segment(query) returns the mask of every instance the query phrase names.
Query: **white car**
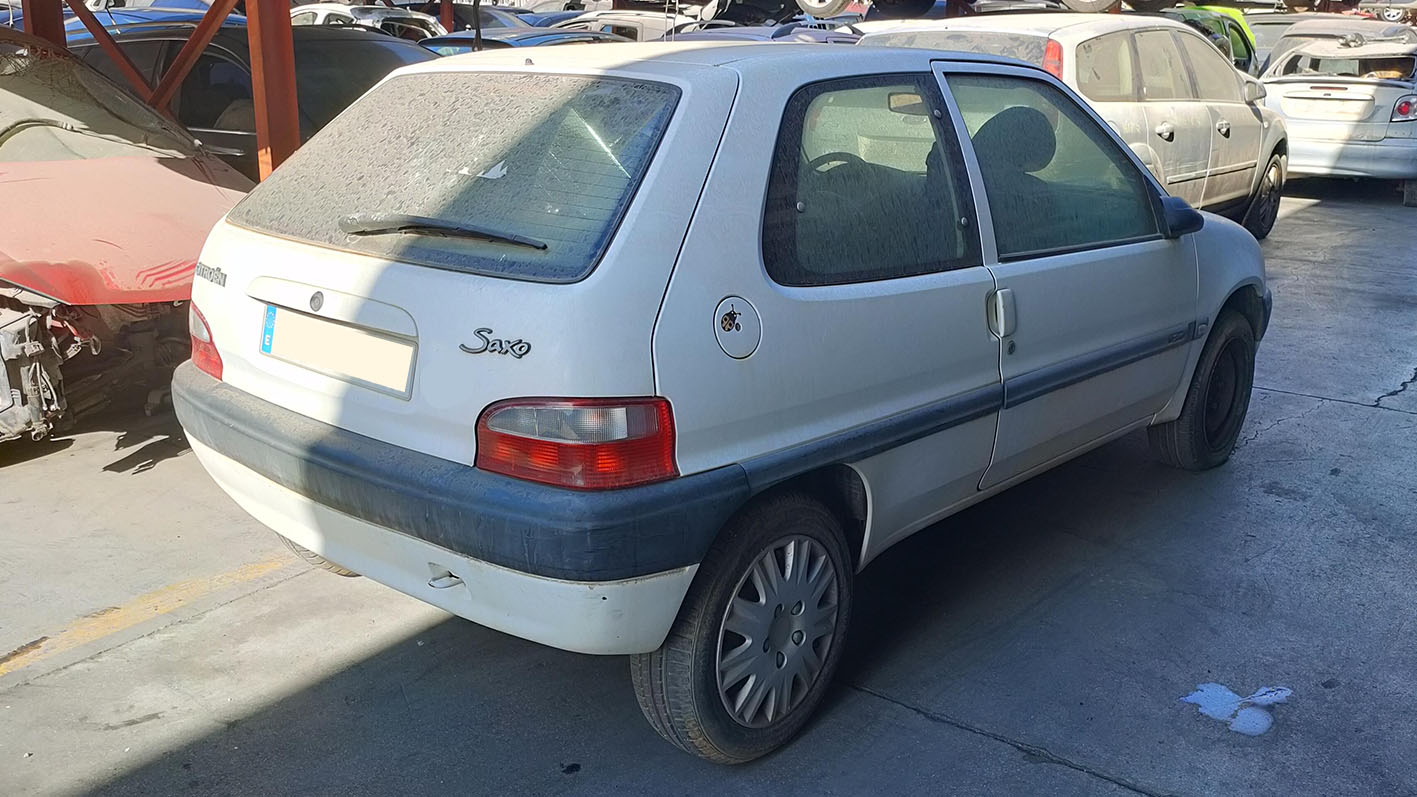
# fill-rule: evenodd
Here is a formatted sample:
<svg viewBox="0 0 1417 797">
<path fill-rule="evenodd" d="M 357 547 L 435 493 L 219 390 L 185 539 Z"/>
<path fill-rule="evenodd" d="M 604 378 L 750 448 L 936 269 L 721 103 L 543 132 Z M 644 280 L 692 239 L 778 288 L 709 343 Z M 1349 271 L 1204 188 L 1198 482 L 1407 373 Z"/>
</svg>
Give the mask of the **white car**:
<svg viewBox="0 0 1417 797">
<path fill-rule="evenodd" d="M 447 31 L 436 17 L 408 9 L 381 5 L 354 5 L 330 2 L 301 5 L 291 8 L 291 22 L 295 25 L 358 25 L 378 29 L 395 36 L 416 41 L 436 36 L 446 35 Z"/>
<path fill-rule="evenodd" d="M 683 749 L 719 762 L 748 761 L 783 744 L 807 721 L 837 667 L 852 612 L 854 575 L 885 549 L 934 522 L 1121 435 L 1146 428 L 1163 460 L 1188 469 L 1208 469 L 1228 459 L 1247 411 L 1256 351 L 1272 307 L 1258 244 L 1242 227 L 1169 196 L 1106 123 L 1051 74 L 1016 62 L 903 49 L 756 44 L 623 44 L 455 56 L 396 72 L 317 135 L 216 226 L 200 257 L 191 316 L 194 356 L 174 377 L 174 400 L 193 451 L 223 490 L 313 561 L 368 577 L 490 628 L 571 651 L 629 655 L 637 698 L 655 730 Z"/>
<path fill-rule="evenodd" d="M 1264 93 L 1260 83 L 1236 70 L 1230 60 L 1191 27 L 1173 20 L 1140 15 L 1054 13 L 982 15 L 948 20 L 868 23 L 859 45 L 889 45 L 1010 55 L 1045 68 L 1084 96 L 1162 182 L 1168 192 L 1197 207 L 1221 213 L 1243 223 L 1258 239 L 1267 236 L 1276 219 L 1285 176 L 1288 147 L 1283 118 L 1260 103 Z"/>
<path fill-rule="evenodd" d="M 659 39 L 677 27 L 687 25 L 698 21 L 697 17 L 680 14 L 668 14 L 661 12 L 641 10 L 600 10 L 586 12 L 576 17 L 554 24 L 552 28 L 593 31 L 611 33 L 633 41 L 643 42 Z"/>
<path fill-rule="evenodd" d="M 1417 206 L 1417 43 L 1387 40 L 1369 41 L 1358 35 L 1343 39 L 1315 40 L 1299 46 L 1275 61 L 1263 79 L 1270 89 L 1268 103 L 1287 118 L 1292 139 L 1291 166 L 1294 174 L 1392 179 L 1403 180 L 1404 205 Z"/>
</svg>

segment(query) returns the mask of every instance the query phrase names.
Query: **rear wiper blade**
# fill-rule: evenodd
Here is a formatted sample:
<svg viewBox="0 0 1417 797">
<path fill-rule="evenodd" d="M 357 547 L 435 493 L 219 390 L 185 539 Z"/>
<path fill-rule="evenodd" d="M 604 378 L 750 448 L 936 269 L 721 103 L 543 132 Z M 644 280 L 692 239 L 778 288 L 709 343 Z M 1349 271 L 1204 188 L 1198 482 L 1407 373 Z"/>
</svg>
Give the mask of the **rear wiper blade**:
<svg viewBox="0 0 1417 797">
<path fill-rule="evenodd" d="M 451 237 L 473 238 L 543 250 L 549 248 L 546 243 L 526 236 L 477 226 L 450 222 L 430 217 L 393 213 L 348 214 L 338 220 L 339 230 L 350 235 L 380 235 L 405 233 Z"/>
</svg>

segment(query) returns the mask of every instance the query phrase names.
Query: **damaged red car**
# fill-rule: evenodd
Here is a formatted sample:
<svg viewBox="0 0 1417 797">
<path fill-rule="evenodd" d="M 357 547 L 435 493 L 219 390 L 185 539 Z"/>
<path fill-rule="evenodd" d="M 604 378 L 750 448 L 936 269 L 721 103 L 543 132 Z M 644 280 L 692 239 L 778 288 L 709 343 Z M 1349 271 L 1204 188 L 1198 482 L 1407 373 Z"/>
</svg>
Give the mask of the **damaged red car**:
<svg viewBox="0 0 1417 797">
<path fill-rule="evenodd" d="M 252 184 L 202 148 L 188 133 L 92 69 L 60 49 L 25 34 L 0 28 L 0 366 L 0 442 L 26 435 L 36 440 L 123 395 L 145 395 L 149 410 L 162 399 L 174 367 L 189 356 L 187 313 L 196 259 L 208 231 Z"/>
</svg>

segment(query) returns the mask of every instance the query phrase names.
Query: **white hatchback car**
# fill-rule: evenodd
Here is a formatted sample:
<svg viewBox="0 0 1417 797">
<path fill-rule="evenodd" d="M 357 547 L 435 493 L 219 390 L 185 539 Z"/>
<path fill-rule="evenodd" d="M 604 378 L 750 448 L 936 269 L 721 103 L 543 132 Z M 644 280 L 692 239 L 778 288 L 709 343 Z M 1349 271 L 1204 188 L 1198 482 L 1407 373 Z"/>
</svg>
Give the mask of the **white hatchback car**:
<svg viewBox="0 0 1417 797">
<path fill-rule="evenodd" d="M 1288 143 L 1282 116 L 1260 103 L 1265 93 L 1260 83 L 1235 69 L 1229 58 L 1189 25 L 1165 18 L 1130 14 L 994 14 L 943 20 L 871 22 L 859 45 L 884 45 L 978 52 L 1016 57 L 1046 69 L 1084 96 L 1153 172 L 1172 195 L 1242 222 L 1258 238 L 1266 237 L 1276 220 L 1285 177 Z"/>
<path fill-rule="evenodd" d="M 647 43 L 452 57 L 396 72 L 328 126 L 255 190 L 212 232 L 198 266 L 191 319 L 195 354 L 174 379 L 177 411 L 200 462 L 236 501 L 315 561 L 363 574 L 470 620 L 552 646 L 595 654 L 627 654 L 643 713 L 668 741 L 717 762 L 746 761 L 781 745 L 806 722 L 838 664 L 852 611 L 854 574 L 888 547 L 935 521 L 1129 431 L 1146 428 L 1164 460 L 1191 469 L 1211 468 L 1228 458 L 1247 411 L 1256 349 L 1271 311 L 1260 249 L 1244 228 L 1171 199 L 1108 126 L 1052 75 L 1022 64 L 907 49 Z"/>
</svg>

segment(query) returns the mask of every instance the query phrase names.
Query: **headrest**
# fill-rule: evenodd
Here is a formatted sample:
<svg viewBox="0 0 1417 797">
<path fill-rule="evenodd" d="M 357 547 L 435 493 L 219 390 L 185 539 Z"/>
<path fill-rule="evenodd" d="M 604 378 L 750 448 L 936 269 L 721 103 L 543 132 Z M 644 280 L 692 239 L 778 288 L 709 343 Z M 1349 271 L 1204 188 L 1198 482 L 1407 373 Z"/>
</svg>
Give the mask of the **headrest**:
<svg viewBox="0 0 1417 797">
<path fill-rule="evenodd" d="M 1053 159 L 1056 149 L 1056 139 L 1051 123 L 1041 111 L 1028 106 L 1015 106 L 1006 109 L 987 121 L 974 135 L 972 139 L 977 156 L 985 168 L 1006 166 L 1025 172 L 1034 172 L 1045 168 Z"/>
</svg>

